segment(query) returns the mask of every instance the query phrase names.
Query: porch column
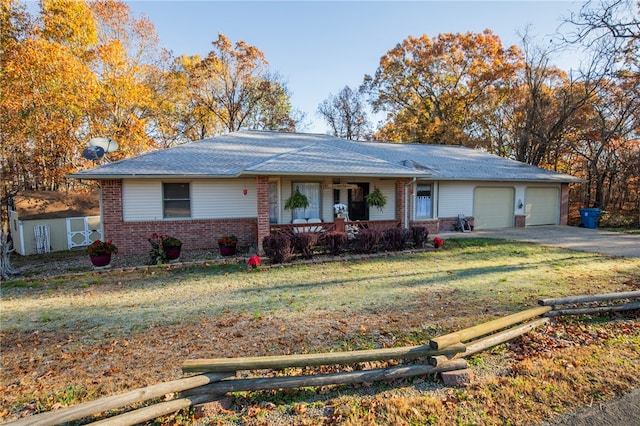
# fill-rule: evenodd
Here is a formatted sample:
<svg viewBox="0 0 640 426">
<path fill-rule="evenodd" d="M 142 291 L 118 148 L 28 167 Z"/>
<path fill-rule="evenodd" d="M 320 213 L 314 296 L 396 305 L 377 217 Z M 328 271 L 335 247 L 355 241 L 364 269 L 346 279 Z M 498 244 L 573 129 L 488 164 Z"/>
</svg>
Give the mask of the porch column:
<svg viewBox="0 0 640 426">
<path fill-rule="evenodd" d="M 396 201 L 395 212 L 395 216 L 396 220 L 400 222 L 405 229 L 409 228 L 409 218 L 406 216 L 408 199 L 410 196 L 409 188 L 407 188 L 407 184 L 411 181 L 408 179 L 397 179 L 396 182 L 396 191 L 395 197 Z"/>
<path fill-rule="evenodd" d="M 257 250 L 259 255 L 263 255 L 263 241 L 264 237 L 270 235 L 270 213 L 268 176 L 259 176 L 256 178 L 257 198 Z"/>
</svg>

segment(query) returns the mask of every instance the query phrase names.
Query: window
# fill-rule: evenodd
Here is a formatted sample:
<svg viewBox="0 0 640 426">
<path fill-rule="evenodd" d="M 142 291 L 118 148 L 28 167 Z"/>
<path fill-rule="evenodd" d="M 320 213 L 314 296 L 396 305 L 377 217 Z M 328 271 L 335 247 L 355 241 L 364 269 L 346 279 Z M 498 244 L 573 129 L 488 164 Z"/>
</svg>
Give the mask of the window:
<svg viewBox="0 0 640 426">
<path fill-rule="evenodd" d="M 163 212 L 164 218 L 191 217 L 190 200 L 190 183 L 163 183 Z"/>
<path fill-rule="evenodd" d="M 274 224 L 278 224 L 278 187 L 276 182 L 269 182 L 268 189 L 269 187 L 269 199 L 270 219 L 270 223 Z"/>
<path fill-rule="evenodd" d="M 309 201 L 309 206 L 305 209 L 295 209 L 293 213 L 293 219 L 321 218 L 320 211 L 320 206 L 321 192 L 320 183 L 298 183 L 294 182 L 292 186 L 292 191 L 299 190 L 302 194 L 306 195 Z"/>
<path fill-rule="evenodd" d="M 432 218 L 432 189 L 431 184 L 418 184 L 416 194 L 416 219 Z"/>
</svg>

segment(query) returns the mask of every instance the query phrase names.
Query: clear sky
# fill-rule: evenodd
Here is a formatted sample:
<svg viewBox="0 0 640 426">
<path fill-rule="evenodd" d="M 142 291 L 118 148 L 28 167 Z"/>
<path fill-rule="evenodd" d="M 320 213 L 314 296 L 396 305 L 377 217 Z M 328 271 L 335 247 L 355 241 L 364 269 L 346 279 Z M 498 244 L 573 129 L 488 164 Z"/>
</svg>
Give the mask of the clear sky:
<svg viewBox="0 0 640 426">
<path fill-rule="evenodd" d="M 488 27 L 499 36 L 505 46 L 519 43 L 520 35 L 526 28 L 542 42 L 549 43 L 562 19 L 579 10 L 583 2 L 561 1 L 383 1 L 189 1 L 138 0 L 126 2 L 134 13 L 147 15 L 156 27 L 162 46 L 172 51 L 175 56 L 200 54 L 204 56 L 213 49 L 211 44 L 221 32 L 233 43 L 243 40 L 263 51 L 271 69 L 282 77 L 291 93 L 293 108 L 305 113 L 307 126 L 297 130 L 306 132 L 325 133 L 328 127 L 316 112 L 318 105 L 331 94 L 336 95 L 346 84 L 355 90 L 362 82 L 365 74 L 373 75 L 378 67 L 380 57 L 410 35 L 434 37 L 441 33 L 481 32 Z M 555 64 L 565 69 L 578 67 L 567 58 L 558 58 Z"/>
</svg>

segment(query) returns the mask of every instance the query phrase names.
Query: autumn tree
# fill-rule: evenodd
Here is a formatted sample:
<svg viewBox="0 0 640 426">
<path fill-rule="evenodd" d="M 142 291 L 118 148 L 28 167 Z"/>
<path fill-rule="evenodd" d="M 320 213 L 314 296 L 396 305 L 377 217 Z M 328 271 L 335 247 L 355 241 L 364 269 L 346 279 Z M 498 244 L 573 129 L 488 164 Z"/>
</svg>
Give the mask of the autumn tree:
<svg viewBox="0 0 640 426">
<path fill-rule="evenodd" d="M 21 37 L 14 38 L 11 49 L 3 51 L 2 94 L 0 98 L 1 133 L 3 145 L 3 170 L 12 170 L 12 184 L 24 188 L 53 190 L 59 188 L 65 174 L 73 169 L 78 147 L 77 133 L 86 123 L 84 114 L 98 93 L 95 77 L 84 60 L 96 41 L 89 28 L 93 25 L 91 14 L 84 3 L 61 0 L 47 0 L 42 2 L 41 24 L 24 30 Z M 59 23 L 76 18 L 74 22 L 65 27 Z M 67 7 L 75 9 L 72 14 L 65 13 Z M 12 38 L 3 31 L 3 39 Z"/>
<path fill-rule="evenodd" d="M 317 111 L 329 126 L 333 135 L 350 140 L 361 140 L 370 138 L 371 127 L 367 117 L 364 100 L 362 96 L 359 92 L 352 90 L 349 86 L 345 86 L 336 97 L 332 94 L 319 105 Z"/>
<path fill-rule="evenodd" d="M 184 70 L 187 74 L 192 115 L 195 122 L 193 127 L 201 130 L 200 137 L 212 136 L 222 130 L 235 131 L 243 128 L 281 130 L 294 130 L 294 124 L 290 116 L 291 108 L 286 87 L 277 77 L 269 73 L 264 53 L 243 41 L 236 42 L 234 46 L 225 35 L 219 34 L 218 39 L 213 44 L 214 49 L 203 59 L 197 63 L 183 62 Z"/>
<path fill-rule="evenodd" d="M 113 0 L 100 0 L 90 3 L 92 11 L 96 18 L 96 25 L 99 41 L 91 66 L 99 81 L 100 93 L 98 101 L 92 104 L 92 108 L 88 110 L 89 136 L 105 136 L 116 140 L 119 145 L 118 151 L 109 157 L 113 159 L 123 158 L 141 153 L 157 146 L 153 137 L 155 119 L 162 111 L 160 104 L 162 100 L 161 91 L 163 85 L 161 69 L 166 68 L 170 60 L 169 53 L 157 48 L 159 43 L 155 29 L 147 17 L 135 17 L 128 6 L 122 2 Z"/>
<path fill-rule="evenodd" d="M 377 135 L 380 139 L 445 144 L 463 144 L 471 146 L 485 145 L 475 135 L 476 123 L 485 109 L 483 105 L 491 99 L 491 103 L 507 87 L 520 63 L 521 52 L 514 46 L 505 49 L 499 38 L 488 29 L 482 33 L 442 34 L 432 39 L 424 35 L 418 38 L 411 36 L 384 55 L 374 76 L 365 76 L 363 89 L 370 97 L 374 112 L 387 112 L 387 122 Z"/>
</svg>

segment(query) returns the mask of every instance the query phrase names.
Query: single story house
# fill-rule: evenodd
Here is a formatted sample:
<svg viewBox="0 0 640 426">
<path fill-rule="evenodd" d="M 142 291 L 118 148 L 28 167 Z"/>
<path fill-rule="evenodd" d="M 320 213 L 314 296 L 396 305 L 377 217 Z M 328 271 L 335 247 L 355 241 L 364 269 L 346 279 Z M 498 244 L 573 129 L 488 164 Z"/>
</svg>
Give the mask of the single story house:
<svg viewBox="0 0 640 426">
<path fill-rule="evenodd" d="M 462 216 L 476 229 L 504 228 L 548 224 L 566 224 L 568 215 L 568 184 L 580 179 L 460 146 L 350 141 L 327 135 L 255 131 L 240 131 L 141 155 L 70 174 L 70 178 L 101 181 L 101 210 L 105 240 L 113 240 L 123 254 L 148 252 L 148 238 L 154 233 L 169 234 L 181 239 L 186 249 L 204 249 L 217 247 L 217 238 L 230 234 L 238 235 L 239 246 L 252 247 L 261 253 L 263 238 L 279 227 L 307 221 L 324 224 L 328 230 L 335 221 L 334 205 L 340 203 L 347 206 L 349 223 L 364 224 L 386 223 L 404 227 L 426 226 L 430 233 L 452 230 Z M 286 200 L 296 190 L 306 195 L 310 202 L 309 208 L 290 211 L 285 208 Z M 377 187 L 388 199 L 384 209 L 370 208 L 365 202 L 365 196 Z"/>
</svg>

